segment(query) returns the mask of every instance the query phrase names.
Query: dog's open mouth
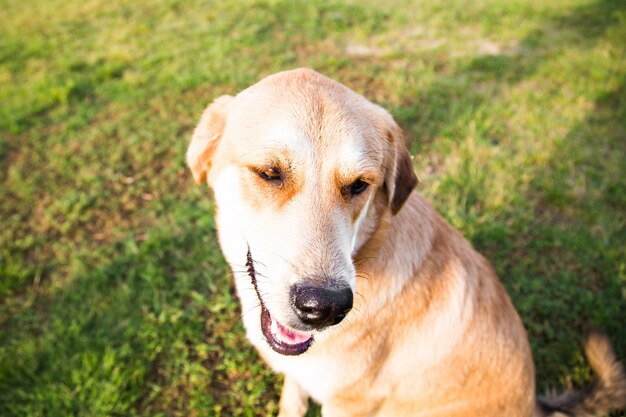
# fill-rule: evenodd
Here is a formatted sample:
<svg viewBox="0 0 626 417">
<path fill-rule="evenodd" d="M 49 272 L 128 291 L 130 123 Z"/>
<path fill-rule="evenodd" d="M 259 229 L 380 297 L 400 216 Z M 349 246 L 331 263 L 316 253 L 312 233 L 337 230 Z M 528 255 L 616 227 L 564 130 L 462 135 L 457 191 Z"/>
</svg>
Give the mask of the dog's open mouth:
<svg viewBox="0 0 626 417">
<path fill-rule="evenodd" d="M 272 317 L 269 311 L 266 307 L 258 291 L 253 261 L 250 251 L 248 249 L 246 266 L 261 305 L 262 310 L 260 319 L 262 332 L 271 348 L 278 353 L 285 355 L 298 355 L 304 353 L 311 345 L 313 341 L 313 332 L 304 332 L 293 329 L 287 328 Z"/>
<path fill-rule="evenodd" d="M 288 329 L 272 318 L 268 310 L 262 304 L 261 324 L 262 331 L 272 349 L 277 352 L 284 355 L 298 355 L 304 353 L 311 345 L 313 341 L 313 334 L 309 332 L 303 332 L 292 329 Z"/>
</svg>

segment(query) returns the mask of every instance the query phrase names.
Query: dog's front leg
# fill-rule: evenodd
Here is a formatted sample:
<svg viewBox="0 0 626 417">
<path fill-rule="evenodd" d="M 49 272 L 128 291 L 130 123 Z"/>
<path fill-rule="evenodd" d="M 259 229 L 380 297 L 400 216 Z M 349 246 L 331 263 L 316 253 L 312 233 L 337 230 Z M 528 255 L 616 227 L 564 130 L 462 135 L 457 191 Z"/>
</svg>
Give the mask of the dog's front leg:
<svg viewBox="0 0 626 417">
<path fill-rule="evenodd" d="M 278 417 L 304 417 L 308 408 L 308 395 L 293 379 L 288 376 L 285 376 L 284 382 L 280 398 L 279 411 Z"/>
</svg>

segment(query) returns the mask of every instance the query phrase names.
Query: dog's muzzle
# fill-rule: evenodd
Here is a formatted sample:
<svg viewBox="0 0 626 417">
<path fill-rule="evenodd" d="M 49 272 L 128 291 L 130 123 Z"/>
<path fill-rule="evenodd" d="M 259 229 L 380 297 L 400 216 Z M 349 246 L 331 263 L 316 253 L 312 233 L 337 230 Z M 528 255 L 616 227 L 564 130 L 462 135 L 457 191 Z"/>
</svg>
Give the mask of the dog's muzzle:
<svg viewBox="0 0 626 417">
<path fill-rule="evenodd" d="M 290 292 L 290 300 L 294 311 L 304 326 L 313 330 L 319 330 L 340 323 L 351 309 L 353 302 L 352 290 L 348 287 L 342 288 L 331 288 L 309 285 L 293 285 Z M 307 351 L 313 342 L 314 336 L 313 331 L 304 331 L 285 326 L 276 320 L 271 314 L 265 305 L 258 288 L 254 266 L 254 261 L 249 250 L 246 264 L 248 272 L 261 306 L 261 330 L 270 347 L 275 351 L 284 355 L 298 355 Z"/>
</svg>

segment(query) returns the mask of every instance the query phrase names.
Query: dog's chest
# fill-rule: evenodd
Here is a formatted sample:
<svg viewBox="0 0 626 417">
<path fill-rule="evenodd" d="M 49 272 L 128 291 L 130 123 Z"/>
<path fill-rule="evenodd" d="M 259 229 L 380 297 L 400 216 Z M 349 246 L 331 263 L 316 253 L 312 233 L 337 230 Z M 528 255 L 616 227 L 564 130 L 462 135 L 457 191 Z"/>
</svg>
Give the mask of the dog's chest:
<svg viewBox="0 0 626 417">
<path fill-rule="evenodd" d="M 366 358 L 362 358 L 357 355 L 344 356 L 346 352 L 336 352 L 332 355 L 329 351 L 319 352 L 313 351 L 298 357 L 276 357 L 271 360 L 272 367 L 294 379 L 317 402 L 323 403 L 338 392 L 345 393 L 346 387 L 353 387 L 357 382 L 366 378 L 368 362 Z"/>
</svg>

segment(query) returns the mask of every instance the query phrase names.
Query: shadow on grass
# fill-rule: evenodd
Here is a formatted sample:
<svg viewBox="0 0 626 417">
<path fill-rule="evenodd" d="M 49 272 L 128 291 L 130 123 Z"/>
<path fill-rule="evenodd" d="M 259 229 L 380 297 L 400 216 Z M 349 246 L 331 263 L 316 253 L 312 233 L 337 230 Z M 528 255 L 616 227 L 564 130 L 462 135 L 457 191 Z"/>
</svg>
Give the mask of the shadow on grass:
<svg viewBox="0 0 626 417">
<path fill-rule="evenodd" d="M 0 355 L 0 415 L 7 416 L 80 415 L 99 416 L 162 415 L 185 416 L 202 409 L 209 415 L 245 415 L 245 410 L 258 409 L 270 413 L 275 411 L 276 394 L 275 379 L 258 361 L 257 356 L 244 340 L 240 316 L 231 281 L 216 243 L 212 213 L 196 203 L 179 203 L 175 220 L 159 229 L 153 229 L 140 245 L 133 238 L 101 249 L 99 266 L 92 268 L 93 261 L 85 262 L 83 272 L 76 275 L 68 285 L 36 299 L 35 303 L 25 307 L 18 306 L 19 312 L 2 320 Z"/>
<path fill-rule="evenodd" d="M 626 331 L 620 317 L 626 317 L 626 276 L 623 269 L 623 260 L 626 253 L 625 225 L 626 201 L 626 172 L 623 139 L 626 132 L 626 82 L 600 97 L 588 117 L 569 132 L 559 143 L 553 153 L 547 169 L 533 179 L 534 217 L 529 223 L 513 221 L 518 226 L 512 230 L 505 230 L 505 224 L 484 225 L 473 237 L 475 245 L 489 252 L 526 325 L 534 352 L 540 389 L 560 386 L 559 381 L 581 382 L 589 376 L 581 370 L 585 362 L 581 354 L 582 336 L 592 328 L 606 332 L 612 339 L 616 352 L 623 360 L 626 356 Z"/>
</svg>

